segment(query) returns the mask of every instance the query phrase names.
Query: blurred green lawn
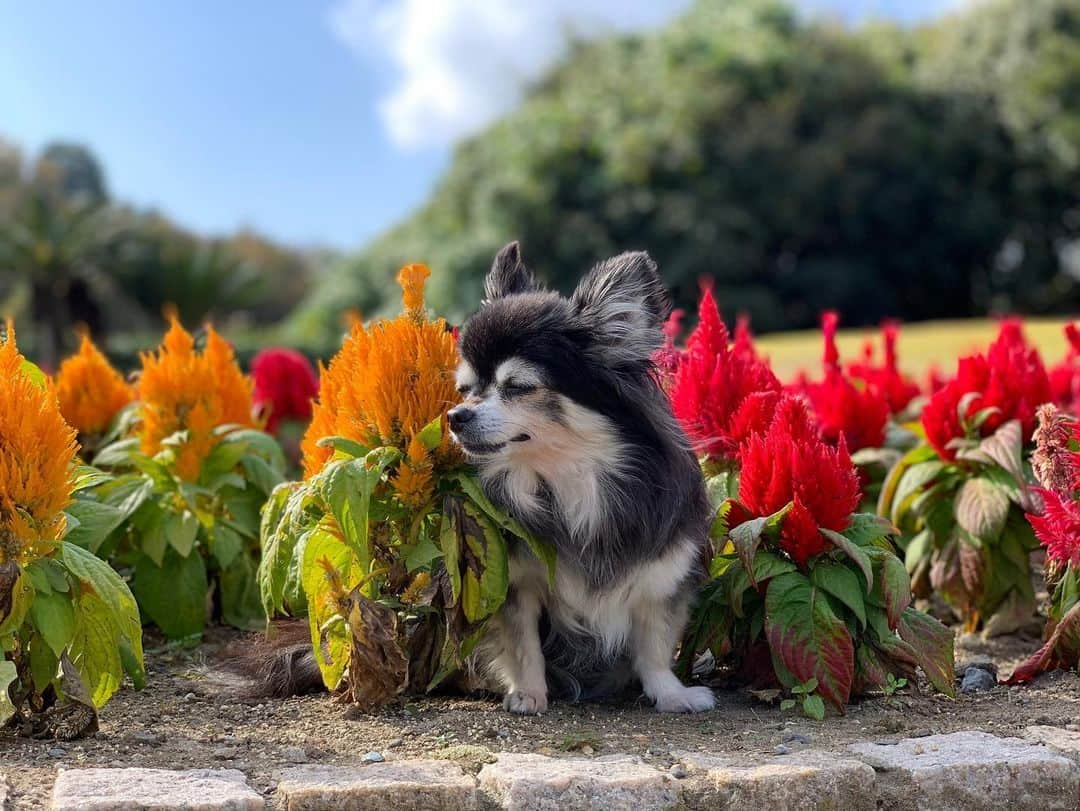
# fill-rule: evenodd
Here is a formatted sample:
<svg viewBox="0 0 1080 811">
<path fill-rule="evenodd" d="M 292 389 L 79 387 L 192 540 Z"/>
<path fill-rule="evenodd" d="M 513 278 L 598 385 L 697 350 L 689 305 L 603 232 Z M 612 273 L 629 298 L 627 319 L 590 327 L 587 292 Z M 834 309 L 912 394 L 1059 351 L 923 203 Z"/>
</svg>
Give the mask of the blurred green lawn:
<svg viewBox="0 0 1080 811">
<path fill-rule="evenodd" d="M 934 365 L 949 376 L 955 371 L 956 358 L 983 348 L 997 335 L 997 321 L 980 319 L 975 320 L 937 321 L 906 325 L 901 328 L 898 353 L 901 367 L 905 372 L 920 378 Z M 822 351 L 821 333 L 815 330 L 772 334 L 759 336 L 756 341 L 760 351 L 769 358 L 778 377 L 786 383 L 803 369 L 815 376 L 819 374 Z M 1031 319 L 1025 319 L 1025 335 L 1039 347 L 1047 367 L 1057 363 L 1066 353 L 1066 341 L 1063 334 L 1063 326 L 1069 319 Z M 875 329 L 841 330 L 838 337 L 838 345 L 841 357 L 845 363 L 861 358 L 863 344 L 869 337 L 874 340 L 877 360 L 882 358 L 882 345 L 879 331 Z"/>
</svg>

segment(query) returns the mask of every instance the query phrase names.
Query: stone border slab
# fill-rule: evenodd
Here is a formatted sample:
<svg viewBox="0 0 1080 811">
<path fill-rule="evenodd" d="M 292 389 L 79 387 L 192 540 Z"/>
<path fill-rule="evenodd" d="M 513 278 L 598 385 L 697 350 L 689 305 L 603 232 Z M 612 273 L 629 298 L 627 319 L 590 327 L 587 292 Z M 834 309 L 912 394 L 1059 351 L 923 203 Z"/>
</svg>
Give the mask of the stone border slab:
<svg viewBox="0 0 1080 811">
<path fill-rule="evenodd" d="M 86 768 L 59 770 L 53 789 L 52 806 L 55 811 L 131 811 L 176 809 L 186 811 L 262 811 L 265 806 L 264 798 L 249 787 L 244 773 L 233 769 L 219 770 L 212 769 L 176 770 L 137 768 Z"/>
<path fill-rule="evenodd" d="M 920 809 L 1015 809 L 1019 811 L 1076 811 L 1080 806 L 1080 771 L 1072 761 L 1046 748 L 1018 738 L 1001 738 L 984 732 L 967 731 L 903 740 L 891 745 L 863 743 L 848 746 L 849 752 L 875 768 L 878 800 L 884 807 L 906 811 Z"/>
<path fill-rule="evenodd" d="M 1022 735 L 1025 739 L 1041 743 L 1076 758 L 1080 758 L 1080 732 L 1052 726 L 1040 725 L 1027 727 Z"/>
<path fill-rule="evenodd" d="M 4 774 L 0 773 L 0 811 L 6 811 L 9 791 L 9 787 L 7 779 Z"/>
<path fill-rule="evenodd" d="M 505 753 L 498 755 L 496 762 L 484 766 L 479 773 L 479 783 L 482 790 L 502 808 L 512 811 L 638 811 L 680 807 L 680 789 L 674 778 L 644 763 L 640 758 L 624 755 L 605 756 L 593 758 L 553 758 L 541 755 Z"/>
<path fill-rule="evenodd" d="M 875 770 L 860 760 L 810 750 L 755 765 L 733 765 L 726 759 L 704 754 L 684 752 L 674 754 L 687 769 L 687 777 L 683 785 L 683 800 L 689 808 L 716 809 L 722 808 L 741 809 L 771 808 L 792 811 L 815 811 L 819 809 L 844 809 L 848 811 L 873 811 L 876 807 Z"/>
<path fill-rule="evenodd" d="M 437 760 L 401 760 L 352 767 L 344 766 L 316 765 L 293 767 L 282 772 L 277 791 L 278 807 L 290 811 L 319 811 L 323 809 L 340 809 L 344 811 L 449 811 L 474 811 L 479 805 L 474 778 L 453 762 Z"/>
</svg>

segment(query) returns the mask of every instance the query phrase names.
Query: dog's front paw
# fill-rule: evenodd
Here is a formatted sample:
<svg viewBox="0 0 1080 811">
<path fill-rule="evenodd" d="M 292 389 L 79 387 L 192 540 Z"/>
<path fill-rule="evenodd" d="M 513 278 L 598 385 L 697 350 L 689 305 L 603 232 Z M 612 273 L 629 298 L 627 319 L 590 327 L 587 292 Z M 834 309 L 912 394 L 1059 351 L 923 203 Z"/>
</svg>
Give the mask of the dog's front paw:
<svg viewBox="0 0 1080 811">
<path fill-rule="evenodd" d="M 657 711 L 680 713 L 711 711 L 716 705 L 716 697 L 710 688 L 703 686 L 687 687 L 681 686 L 677 689 L 666 691 L 656 696 L 655 703 Z"/>
<path fill-rule="evenodd" d="M 548 703 L 546 695 L 542 693 L 534 693 L 523 691 L 512 691 L 505 696 L 503 705 L 506 710 L 512 713 L 524 715 L 531 715 L 543 713 L 548 709 Z"/>
</svg>

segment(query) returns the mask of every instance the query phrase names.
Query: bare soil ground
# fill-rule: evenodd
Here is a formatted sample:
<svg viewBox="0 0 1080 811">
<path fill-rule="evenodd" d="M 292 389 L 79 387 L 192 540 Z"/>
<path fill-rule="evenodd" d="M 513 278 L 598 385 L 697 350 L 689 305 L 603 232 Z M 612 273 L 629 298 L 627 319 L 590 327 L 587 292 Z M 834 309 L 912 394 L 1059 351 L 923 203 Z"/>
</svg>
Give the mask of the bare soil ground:
<svg viewBox="0 0 1080 811">
<path fill-rule="evenodd" d="M 188 651 L 148 640 L 149 681 L 145 691 L 122 690 L 102 712 L 100 732 L 87 740 L 64 742 L 18 739 L 0 731 L 0 767 L 13 787 L 12 808 L 46 808 L 56 768 L 92 767 L 238 768 L 247 774 L 252 785 L 270 797 L 279 769 L 300 762 L 358 764 L 366 753 L 378 752 L 387 759 L 427 756 L 450 758 L 474 767 L 498 751 L 528 751 L 552 755 L 636 753 L 657 765 L 669 766 L 678 750 L 708 751 L 751 760 L 801 748 L 836 749 L 850 742 L 887 740 L 973 728 L 1001 735 L 1019 734 L 1031 723 L 1061 726 L 1080 723 L 1080 675 L 1059 671 L 1023 688 L 998 687 L 952 700 L 908 689 L 894 696 L 865 699 L 819 723 L 759 701 L 744 690 L 720 688 L 718 710 L 701 716 L 663 716 L 641 701 L 612 705 L 555 703 L 550 713 L 535 718 L 505 714 L 496 698 L 421 698 L 370 716 L 358 715 L 327 694 L 271 701 L 245 698 L 214 663 L 235 635 L 217 629 L 201 647 Z M 957 662 L 988 655 L 1005 675 L 1039 644 L 1035 637 L 1007 637 L 985 642 L 973 636 L 958 640 Z"/>
</svg>

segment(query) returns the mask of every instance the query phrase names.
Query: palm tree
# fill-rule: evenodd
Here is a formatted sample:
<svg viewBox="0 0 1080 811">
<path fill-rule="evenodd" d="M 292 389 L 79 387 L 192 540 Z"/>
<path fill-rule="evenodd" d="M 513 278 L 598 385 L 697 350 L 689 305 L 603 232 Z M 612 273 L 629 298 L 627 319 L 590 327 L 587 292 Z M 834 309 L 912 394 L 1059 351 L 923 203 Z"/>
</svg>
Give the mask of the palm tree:
<svg viewBox="0 0 1080 811">
<path fill-rule="evenodd" d="M 102 260 L 119 236 L 107 204 L 103 174 L 94 156 L 87 149 L 71 144 L 53 144 L 47 147 L 31 169 L 25 169 L 17 151 L 0 145 L 0 284 L 7 288 L 22 288 L 29 300 L 31 317 L 38 329 L 35 343 L 40 362 L 54 367 L 72 333 L 71 324 L 83 322 L 92 332 L 100 333 L 103 327 L 97 292 L 108 288 L 108 278 L 101 272 Z"/>
</svg>

